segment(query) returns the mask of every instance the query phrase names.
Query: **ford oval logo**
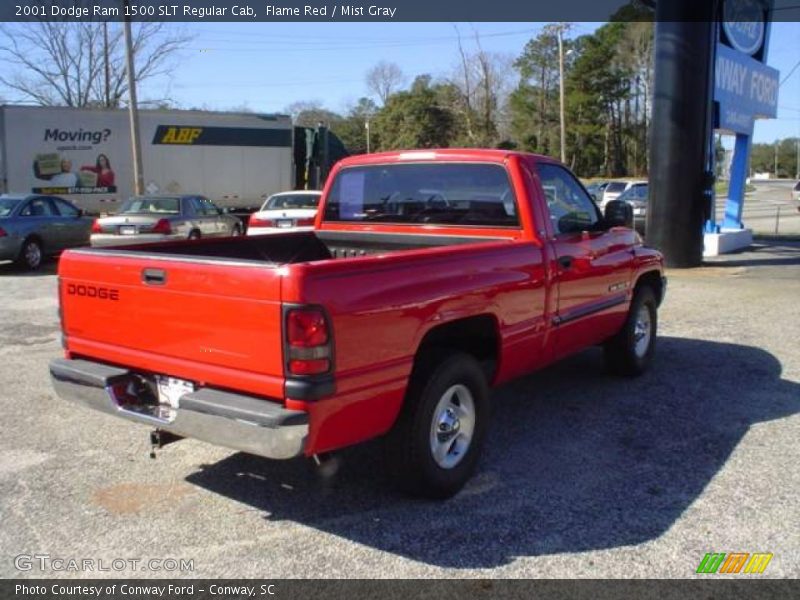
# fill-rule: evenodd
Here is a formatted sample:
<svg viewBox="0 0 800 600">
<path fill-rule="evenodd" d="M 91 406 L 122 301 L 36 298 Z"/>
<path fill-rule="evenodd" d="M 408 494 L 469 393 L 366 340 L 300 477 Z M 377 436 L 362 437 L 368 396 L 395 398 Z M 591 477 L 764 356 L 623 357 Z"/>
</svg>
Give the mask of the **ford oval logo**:
<svg viewBox="0 0 800 600">
<path fill-rule="evenodd" d="M 723 10 L 723 28 L 729 42 L 734 49 L 751 56 L 757 53 L 763 45 L 766 30 L 764 7 L 760 0 L 725 0 Z"/>
</svg>

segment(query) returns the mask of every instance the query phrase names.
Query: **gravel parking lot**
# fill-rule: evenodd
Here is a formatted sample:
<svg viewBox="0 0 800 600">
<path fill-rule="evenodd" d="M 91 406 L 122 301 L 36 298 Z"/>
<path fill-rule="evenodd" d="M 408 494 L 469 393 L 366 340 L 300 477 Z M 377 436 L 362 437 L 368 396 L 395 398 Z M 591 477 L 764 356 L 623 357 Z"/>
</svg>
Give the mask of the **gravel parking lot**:
<svg viewBox="0 0 800 600">
<path fill-rule="evenodd" d="M 188 440 L 167 447 L 150 460 L 147 429 L 61 402 L 51 391 L 47 369 L 49 359 L 59 355 L 54 266 L 31 276 L 0 264 L 0 408 L 3 413 L 0 446 L 0 576 L 168 576 L 175 572 L 131 570 L 81 573 L 15 569 L 14 556 L 39 553 L 65 559 L 170 558 L 193 560 L 193 568 L 176 574 L 201 577 L 691 577 L 706 552 L 772 552 L 775 556 L 762 577 L 799 577 L 800 405 L 800 245 L 774 244 L 717 260 L 700 269 L 671 272 L 668 294 L 660 314 L 660 337 L 655 369 L 637 380 L 623 380 L 603 374 L 600 351 L 590 350 L 559 365 L 494 391 L 496 405 L 487 451 L 477 476 L 461 494 L 443 504 L 409 499 L 392 492 L 389 473 L 383 472 L 376 442 L 340 454 L 337 473 L 324 477 L 306 461 L 273 462 Z"/>
</svg>

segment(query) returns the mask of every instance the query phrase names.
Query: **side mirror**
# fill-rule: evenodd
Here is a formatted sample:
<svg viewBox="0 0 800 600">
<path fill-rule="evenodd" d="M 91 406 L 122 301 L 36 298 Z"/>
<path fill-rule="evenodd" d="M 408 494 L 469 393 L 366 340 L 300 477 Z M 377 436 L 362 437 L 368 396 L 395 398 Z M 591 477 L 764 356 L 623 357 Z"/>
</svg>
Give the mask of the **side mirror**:
<svg viewBox="0 0 800 600">
<path fill-rule="evenodd" d="M 633 228 L 634 223 L 632 206 L 627 201 L 613 200 L 607 203 L 605 208 L 604 219 L 605 223 L 608 228 L 615 227 L 624 227 Z"/>
</svg>

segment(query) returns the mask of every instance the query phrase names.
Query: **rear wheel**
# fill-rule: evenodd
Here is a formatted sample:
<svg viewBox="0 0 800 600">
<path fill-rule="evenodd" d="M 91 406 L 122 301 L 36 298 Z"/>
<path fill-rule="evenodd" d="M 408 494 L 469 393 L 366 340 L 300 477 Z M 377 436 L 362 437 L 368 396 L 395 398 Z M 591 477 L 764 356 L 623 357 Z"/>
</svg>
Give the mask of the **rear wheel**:
<svg viewBox="0 0 800 600">
<path fill-rule="evenodd" d="M 17 265 L 28 270 L 36 270 L 40 268 L 43 261 L 43 252 L 41 242 L 34 238 L 29 238 L 24 241 L 18 257 L 16 261 Z"/>
<path fill-rule="evenodd" d="M 201 238 L 201 233 L 200 231 L 195 229 L 190 232 L 188 238 L 190 240 L 197 240 Z"/>
<path fill-rule="evenodd" d="M 631 376 L 641 375 L 648 367 L 652 360 L 655 350 L 657 330 L 657 300 L 652 288 L 647 285 L 636 289 L 626 321 L 621 331 L 605 344 L 604 348 L 606 361 L 609 368 L 614 373 Z"/>
<path fill-rule="evenodd" d="M 428 362 L 417 367 L 410 383 L 403 411 L 386 441 L 389 466 L 402 490 L 413 494 L 438 499 L 447 498 L 458 492 L 470 478 L 476 467 L 485 435 L 489 411 L 487 382 L 480 365 L 471 355 L 456 353 L 437 360 L 432 356 L 421 358 L 420 362 Z"/>
<path fill-rule="evenodd" d="M 237 224 L 238 225 L 234 225 L 231 235 L 234 237 L 238 237 L 242 235 L 242 228 L 241 226 Z"/>
</svg>

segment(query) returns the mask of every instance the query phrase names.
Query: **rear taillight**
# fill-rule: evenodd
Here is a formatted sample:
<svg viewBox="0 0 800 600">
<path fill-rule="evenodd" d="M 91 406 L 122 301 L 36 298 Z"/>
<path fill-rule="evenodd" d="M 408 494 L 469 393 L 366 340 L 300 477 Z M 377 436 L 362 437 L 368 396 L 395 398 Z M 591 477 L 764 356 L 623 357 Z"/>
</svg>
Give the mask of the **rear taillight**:
<svg viewBox="0 0 800 600">
<path fill-rule="evenodd" d="M 288 375 L 316 375 L 331 372 L 332 362 L 332 340 L 327 319 L 323 311 L 316 308 L 292 308 L 286 314 L 286 331 L 287 359 Z"/>
<path fill-rule="evenodd" d="M 0 228 L 0 237 L 6 237 L 7 235 L 6 231 L 1 227 Z"/>
<path fill-rule="evenodd" d="M 102 229 L 98 219 L 95 219 L 92 224 L 91 229 L 91 233 L 101 233 Z"/>
<path fill-rule="evenodd" d="M 313 226 L 315 222 L 315 217 L 310 218 L 297 219 L 296 222 L 296 226 L 300 227 L 309 226 Z"/>
<path fill-rule="evenodd" d="M 248 225 L 250 227 L 274 227 L 274 221 L 270 219 L 259 218 L 256 214 L 251 214 L 249 218 Z"/>
<path fill-rule="evenodd" d="M 156 224 L 151 231 L 155 233 L 168 235 L 172 233 L 171 225 L 168 219 L 160 219 Z"/>
</svg>

